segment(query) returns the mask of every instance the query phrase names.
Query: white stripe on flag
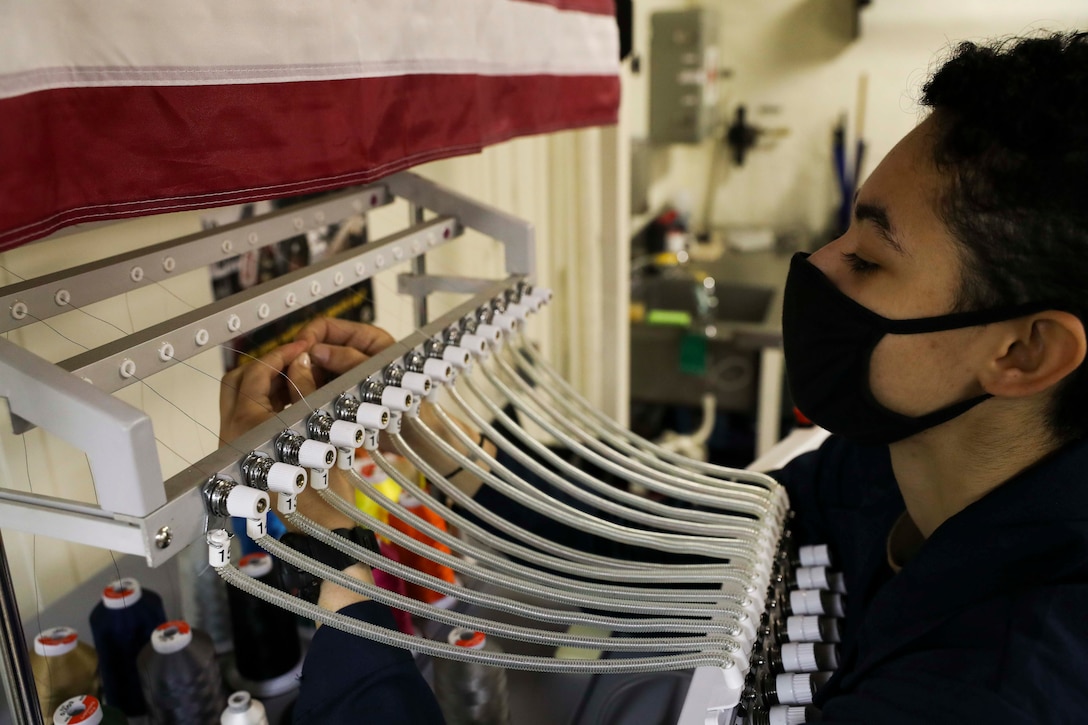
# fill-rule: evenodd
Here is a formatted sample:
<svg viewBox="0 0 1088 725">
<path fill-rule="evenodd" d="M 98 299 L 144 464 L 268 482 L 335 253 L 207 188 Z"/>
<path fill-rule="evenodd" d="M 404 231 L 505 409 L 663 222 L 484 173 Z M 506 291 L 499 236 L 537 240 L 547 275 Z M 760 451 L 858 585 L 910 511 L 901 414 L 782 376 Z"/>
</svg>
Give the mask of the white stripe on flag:
<svg viewBox="0 0 1088 725">
<path fill-rule="evenodd" d="M 108 0 L 92 3 L 75 0 L 0 1 L 5 19 L 0 27 L 0 98 L 63 87 L 263 83 L 426 74 L 530 75 L 614 75 L 618 73 L 618 39 L 613 17 L 558 9 L 545 4 L 510 0 L 193 0 L 182 2 L 147 2 L 143 0 Z"/>
</svg>

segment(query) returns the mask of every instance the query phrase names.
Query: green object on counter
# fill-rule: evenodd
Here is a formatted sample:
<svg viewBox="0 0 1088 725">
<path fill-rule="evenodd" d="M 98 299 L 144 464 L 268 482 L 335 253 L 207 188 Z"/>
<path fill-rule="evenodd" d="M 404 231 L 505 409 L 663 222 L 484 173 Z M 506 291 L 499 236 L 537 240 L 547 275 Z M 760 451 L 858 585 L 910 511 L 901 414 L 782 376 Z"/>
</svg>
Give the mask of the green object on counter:
<svg viewBox="0 0 1088 725">
<path fill-rule="evenodd" d="M 681 372 L 688 375 L 705 376 L 707 369 L 707 338 L 702 335 L 686 334 L 680 342 L 680 359 L 679 363 Z"/>
<path fill-rule="evenodd" d="M 662 325 L 688 327 L 691 325 L 691 316 L 688 312 L 673 310 L 665 310 L 653 309 L 648 312 L 646 320 L 648 324 L 655 325 Z"/>
</svg>

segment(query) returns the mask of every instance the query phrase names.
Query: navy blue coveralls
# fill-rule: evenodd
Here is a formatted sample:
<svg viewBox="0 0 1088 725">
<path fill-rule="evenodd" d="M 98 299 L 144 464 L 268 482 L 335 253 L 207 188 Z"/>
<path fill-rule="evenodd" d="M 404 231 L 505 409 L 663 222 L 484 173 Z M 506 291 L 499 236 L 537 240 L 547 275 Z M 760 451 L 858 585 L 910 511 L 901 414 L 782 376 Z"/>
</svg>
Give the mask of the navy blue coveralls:
<svg viewBox="0 0 1088 725">
<path fill-rule="evenodd" d="M 801 456 L 775 475 L 787 488 L 796 517 L 794 529 L 800 543 L 828 543 L 845 577 L 848 594 L 841 668 L 816 697 L 825 721 L 893 725 L 901 723 L 1088 723 L 1088 441 L 1072 444 L 1026 470 L 942 524 L 901 572 L 894 575 L 886 559 L 886 540 L 891 527 L 904 510 L 885 447 L 864 447 L 831 437 L 818 451 Z M 296 723 L 441 723 L 432 695 L 406 653 L 324 627 L 315 636 L 304 670 Z M 555 523 L 484 487 L 475 500 L 530 530 L 601 554 L 649 559 L 660 554 L 601 540 Z M 370 601 L 345 608 L 344 614 L 393 626 L 386 608 Z M 579 505 L 537 480 L 539 487 L 574 505 Z M 504 456 L 503 465 L 519 468 Z"/>
</svg>

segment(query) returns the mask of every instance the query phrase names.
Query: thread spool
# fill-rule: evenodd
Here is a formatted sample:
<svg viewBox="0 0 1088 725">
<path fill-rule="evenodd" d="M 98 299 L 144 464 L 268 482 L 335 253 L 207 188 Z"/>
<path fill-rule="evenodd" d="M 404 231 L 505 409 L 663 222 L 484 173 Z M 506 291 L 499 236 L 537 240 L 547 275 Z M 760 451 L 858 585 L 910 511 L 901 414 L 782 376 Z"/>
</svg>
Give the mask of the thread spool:
<svg viewBox="0 0 1088 725">
<path fill-rule="evenodd" d="M 449 725 L 508 725 L 510 720 L 505 669 L 474 663 L 440 659 L 434 659 L 434 688 L 438 702 Z M 448 640 L 453 645 L 470 649 L 493 652 L 502 652 L 501 648 L 483 633 L 456 627 L 449 633 Z"/>
<path fill-rule="evenodd" d="M 130 717 L 145 715 L 147 708 L 142 693 L 136 665 L 137 656 L 155 628 L 167 620 L 161 597 L 154 591 L 142 588 L 135 578 L 121 578 L 104 587 L 100 602 L 95 605 L 90 616 L 91 631 L 98 656 L 104 702 L 110 706 L 118 708 Z"/>
<path fill-rule="evenodd" d="M 32 670 L 37 687 L 39 703 L 44 716 L 55 712 L 59 706 L 69 699 L 87 693 L 97 693 L 99 688 L 97 675 L 98 661 L 94 648 L 78 640 L 78 633 L 74 628 L 62 626 L 40 632 L 34 640 L 33 651 L 30 655 Z"/>
<path fill-rule="evenodd" d="M 217 725 L 222 711 L 226 705 L 215 649 L 210 636 L 202 631 L 192 628 L 184 620 L 172 620 L 164 623 L 156 628 L 137 658 L 138 670 L 150 720 L 155 725 Z"/>
<path fill-rule="evenodd" d="M 228 679 L 237 689 L 244 689 L 261 696 L 272 697 L 298 688 L 302 654 L 297 621 L 294 614 L 234 587 L 229 587 L 228 591 L 234 646 L 234 669 L 228 672 Z M 239 559 L 239 569 L 256 579 L 272 586 L 273 560 L 266 552 L 254 552 Z"/>
<path fill-rule="evenodd" d="M 402 563 L 450 583 L 455 583 L 455 575 L 452 569 L 397 545 Z M 423 506 L 419 500 L 408 492 L 403 491 L 399 500 L 400 505 L 434 526 L 444 531 L 447 527 L 445 521 L 437 514 Z M 400 531 L 440 552 L 450 554 L 450 549 L 390 514 L 389 524 Z M 431 604 L 440 605 L 449 599 L 445 595 L 406 581 L 406 589 L 409 596 Z"/>
<path fill-rule="evenodd" d="M 53 714 L 51 722 L 55 725 L 127 725 L 128 721 L 125 715 L 120 709 L 102 704 L 98 699 L 91 695 L 81 695 L 67 699 L 59 706 Z"/>
<path fill-rule="evenodd" d="M 233 648 L 226 584 L 208 564 L 207 549 L 201 546 L 189 546 L 178 557 L 182 612 L 183 618 L 191 626 L 206 633 L 211 637 L 217 653 L 224 654 Z"/>
<path fill-rule="evenodd" d="M 228 697 L 227 706 L 220 716 L 220 725 L 269 725 L 265 708 L 260 701 L 252 698 L 249 692 L 239 690 Z"/>
</svg>

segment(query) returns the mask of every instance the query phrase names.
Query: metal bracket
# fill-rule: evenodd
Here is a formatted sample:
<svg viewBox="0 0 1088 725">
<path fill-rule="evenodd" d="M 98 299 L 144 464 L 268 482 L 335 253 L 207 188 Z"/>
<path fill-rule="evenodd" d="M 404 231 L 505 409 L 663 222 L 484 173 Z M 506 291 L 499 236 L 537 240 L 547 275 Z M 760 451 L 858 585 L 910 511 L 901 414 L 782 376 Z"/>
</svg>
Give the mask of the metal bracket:
<svg viewBox="0 0 1088 725">
<path fill-rule="evenodd" d="M 0 337 L 0 397 L 6 398 L 11 413 L 21 419 L 40 426 L 87 453 L 90 464 L 99 505 L 106 510 L 134 516 L 144 516 L 166 502 L 161 486 L 162 479 L 151 421 L 143 412 L 82 381 L 34 354 Z"/>
<path fill-rule="evenodd" d="M 409 172 L 402 172 L 386 179 L 385 183 L 396 196 L 404 198 L 416 205 L 442 215 L 453 215 L 466 227 L 480 232 L 505 244 L 505 261 L 507 275 L 522 275 L 530 282 L 535 281 L 535 231 L 532 224 L 500 210 L 443 187 L 436 183 Z"/>
</svg>

